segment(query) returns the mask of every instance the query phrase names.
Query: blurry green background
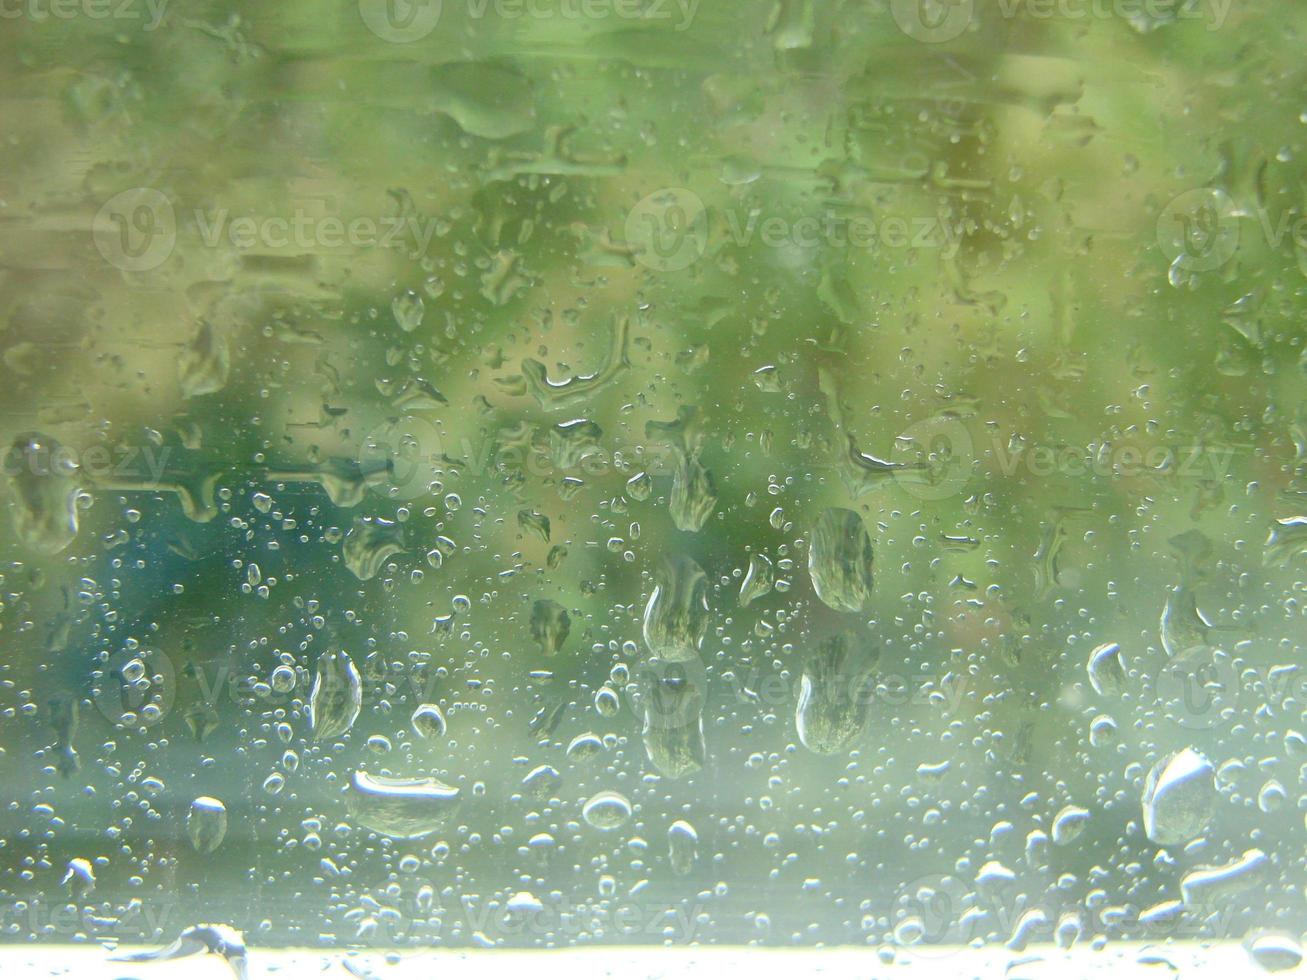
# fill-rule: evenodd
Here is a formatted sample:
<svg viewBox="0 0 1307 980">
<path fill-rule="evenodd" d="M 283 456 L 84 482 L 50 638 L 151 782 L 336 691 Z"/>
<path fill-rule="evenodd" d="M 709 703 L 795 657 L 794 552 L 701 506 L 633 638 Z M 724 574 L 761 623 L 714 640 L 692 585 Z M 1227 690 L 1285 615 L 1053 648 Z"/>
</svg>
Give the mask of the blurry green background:
<svg viewBox="0 0 1307 980">
<path fill-rule="evenodd" d="M 1302 658 L 1302 547 L 1265 555 L 1271 523 L 1303 512 L 1306 102 L 1302 6 L 1261 1 L 1129 17 L 1130 6 L 978 4 L 956 37 L 924 42 L 900 28 L 910 4 L 786 0 L 595 6 L 445 2 L 438 10 L 343 2 L 183 3 L 54 14 L 25 0 L 0 18 L 0 438 L 39 430 L 82 460 L 80 530 L 53 556 L 0 535 L 0 885 L 7 940 L 164 939 L 197 920 L 231 922 L 253 943 L 474 943 L 662 942 L 875 943 L 892 936 L 895 903 L 918 882 L 957 877 L 934 916 L 936 938 L 1006 938 L 1021 909 L 1082 910 L 1088 935 L 1141 935 L 1137 911 L 1174 896 L 1183 871 L 1263 847 L 1276 872 L 1192 932 L 1303 927 L 1304 829 L 1298 767 L 1283 745 L 1305 703 L 1269 669 Z M 660 558 L 689 555 L 708 572 L 706 767 L 677 781 L 648 763 L 628 697 L 611 719 L 593 706 L 615 663 L 631 666 Z M 1168 540 L 1195 528 L 1212 542 L 1197 600 L 1231 639 L 1229 710 L 1188 717 L 1156 689 L 1159 616 L 1181 569 Z M 883 683 L 854 753 L 820 757 L 798 745 L 793 715 L 803 655 L 849 625 L 876 641 Z M 1138 826 L 1141 781 L 1156 758 L 1188 744 L 1222 765 L 1222 800 L 1205 845 L 1159 860 Z M 446 834 L 392 843 L 349 823 L 342 792 L 358 766 L 460 786 L 464 808 Z M 876 546 L 876 598 L 862 617 L 834 613 L 815 598 L 806 568 L 808 531 L 826 507 L 858 508 Z M 669 512 L 666 454 L 645 424 L 672 420 L 694 407 L 720 501 L 700 532 L 679 531 Z M 364 709 L 339 753 L 309 739 L 302 713 L 317 655 L 336 643 L 364 672 Z M 629 368 L 566 406 L 535 398 L 522 361 L 540 361 L 553 383 L 603 369 L 619 318 L 630 321 Z M 112 671 L 135 644 L 151 652 L 158 723 L 115 725 Z M 1169 249 L 1178 196 L 1222 201 L 1220 256 Z M 345 568 L 343 534 L 370 519 L 396 520 L 395 550 L 366 581 Z M 515 931 L 468 914 L 524 890 L 577 917 Z M 1108 705 L 1085 682 L 1088 651 L 1118 641 L 1131 668 L 1128 696 Z M 183 828 L 190 800 L 221 797 L 231 828 L 215 856 L 196 855 Z M 1076 844 L 1027 861 L 1024 841 L 1070 802 L 1093 813 Z M 78 773 L 57 775 L 49 702 L 79 699 Z M 580 821 L 581 802 L 608 788 L 630 796 L 637 813 L 621 832 L 602 834 Z M 551 428 L 578 418 L 598 424 L 597 454 L 570 468 L 550 451 Z M 569 609 L 571 638 L 547 661 L 530 635 L 536 599 Z M 752 553 L 766 554 L 791 586 L 740 607 L 739 583 Z M 684 878 L 668 870 L 666 826 L 680 818 L 697 828 L 700 860 Z M 848 440 L 862 453 L 928 470 L 928 478 L 853 479 Z M 420 699 L 445 707 L 447 737 L 415 740 L 407 719 Z M 521 777 L 547 763 L 563 776 L 551 800 L 522 800 Z M 563 749 L 582 731 L 613 736 L 601 759 L 575 766 Z M 1002 895 L 969 895 L 988 860 L 1015 872 Z M 61 884 L 70 859 L 97 865 L 89 896 Z M 1286 808 L 1263 814 L 1255 798 L 1270 777 L 1289 788 Z M 1089 720 L 1106 712 L 1117 722 L 1113 744 L 1090 745 Z M 290 694 L 260 689 L 279 662 L 299 672 Z M 200 743 L 186 721 L 208 701 L 217 727 Z M 561 702 L 558 728 L 541 739 L 527 722 Z M 853 244 L 829 230 L 850 224 L 892 239 Z M 631 500 L 626 481 L 648 469 L 654 495 Z M 518 519 L 524 509 L 549 518 L 548 542 Z M 407 479 L 363 478 L 394 455 Z M 558 841 L 547 859 L 525 845 L 542 832 Z M 983 926 L 958 925 L 972 903 L 990 910 Z M 1099 889 L 1124 924 L 1096 920 Z M 402 228 L 387 248 L 358 230 Z M 636 929 L 614 926 L 614 908 L 633 908 Z M 280 218 L 308 236 L 283 242 Z"/>
</svg>

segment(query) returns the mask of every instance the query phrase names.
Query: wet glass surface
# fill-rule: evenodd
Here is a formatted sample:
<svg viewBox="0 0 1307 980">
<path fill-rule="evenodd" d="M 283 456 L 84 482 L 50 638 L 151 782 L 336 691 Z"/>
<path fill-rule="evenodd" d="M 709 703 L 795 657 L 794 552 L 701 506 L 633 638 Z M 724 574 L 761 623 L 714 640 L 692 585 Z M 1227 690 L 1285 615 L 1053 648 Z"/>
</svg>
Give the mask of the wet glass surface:
<svg viewBox="0 0 1307 980">
<path fill-rule="evenodd" d="M 1159 949 L 1233 948 L 1248 969 L 1294 969 L 1307 919 L 1307 676 L 1303 672 L 1307 550 L 1307 103 L 1301 47 L 1307 12 L 1291 3 L 870 0 L 361 0 L 338 3 L 0 0 L 0 498 L 0 939 L 0 961 L 57 971 L 35 946 L 117 947 L 143 975 L 162 954 L 258 971 L 290 948 L 373 956 L 440 949 L 706 946 L 859 947 L 873 964 L 945 969 L 974 948 L 999 967 L 1072 955 L 1146 969 Z"/>
</svg>

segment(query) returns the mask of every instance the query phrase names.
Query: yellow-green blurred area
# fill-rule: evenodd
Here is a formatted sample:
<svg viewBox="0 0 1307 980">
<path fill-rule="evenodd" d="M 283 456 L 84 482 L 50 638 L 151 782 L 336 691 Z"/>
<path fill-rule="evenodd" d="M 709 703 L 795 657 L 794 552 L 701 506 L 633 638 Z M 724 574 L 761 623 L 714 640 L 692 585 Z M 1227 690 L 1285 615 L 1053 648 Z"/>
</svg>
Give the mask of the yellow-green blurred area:
<svg viewBox="0 0 1307 980">
<path fill-rule="evenodd" d="M 0 935 L 8 942 L 168 942 L 196 922 L 227 923 L 253 945 L 900 944 L 1239 939 L 1304 930 L 1303 661 L 1306 541 L 1307 7 L 1268 0 L 387 0 L 202 3 L 160 0 L 0 0 L 0 449 L 6 449 L 0 557 Z M 1185 832 L 1164 843 L 1140 814 L 1151 772 L 1186 747 L 1205 761 L 1213 798 L 1186 805 Z M 434 798 L 369 799 L 360 774 L 457 788 L 456 807 L 427 819 Z M 1121 646 L 1120 675 L 1102 684 L 1085 665 L 1107 643 Z M 225 835 L 213 831 L 204 797 L 225 806 Z"/>
</svg>

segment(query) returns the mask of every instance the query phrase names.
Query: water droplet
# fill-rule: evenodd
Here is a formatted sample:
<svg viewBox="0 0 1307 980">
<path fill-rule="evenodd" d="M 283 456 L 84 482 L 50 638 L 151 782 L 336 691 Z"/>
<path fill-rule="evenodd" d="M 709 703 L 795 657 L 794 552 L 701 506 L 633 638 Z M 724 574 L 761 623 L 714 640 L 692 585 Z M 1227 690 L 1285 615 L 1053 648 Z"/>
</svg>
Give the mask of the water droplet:
<svg viewBox="0 0 1307 980">
<path fill-rule="evenodd" d="M 750 557 L 748 568 L 740 588 L 739 602 L 742 607 L 746 607 L 754 600 L 769 593 L 773 586 L 773 566 L 771 562 L 765 555 L 755 554 Z"/>
<path fill-rule="evenodd" d="M 42 554 L 55 554 L 67 548 L 78 534 L 80 493 L 78 468 L 71 455 L 55 439 L 36 433 L 17 436 L 5 460 L 4 468 L 10 490 L 11 514 L 16 537 L 27 547 Z"/>
<path fill-rule="evenodd" d="M 717 488 L 712 474 L 697 457 L 678 456 L 673 475 L 673 481 L 669 501 L 669 508 L 676 527 L 683 531 L 697 532 L 702 529 L 714 511 L 718 501 Z"/>
<path fill-rule="evenodd" d="M 796 726 L 801 743 L 815 753 L 828 755 L 843 751 L 853 745 L 864 730 L 874 690 L 873 672 L 880 654 L 851 634 L 839 634 L 822 642 L 804 663 L 796 712 Z"/>
<path fill-rule="evenodd" d="M 670 825 L 667 832 L 668 840 L 669 861 L 675 874 L 683 876 L 689 873 L 698 857 L 698 836 L 693 826 L 685 820 L 677 820 Z"/>
<path fill-rule="evenodd" d="M 91 862 L 84 858 L 73 858 L 68 863 L 61 884 L 66 887 L 71 895 L 79 901 L 84 898 L 95 889 L 96 879 Z"/>
<path fill-rule="evenodd" d="M 620 707 L 620 701 L 616 690 L 609 685 L 605 684 L 598 689 L 594 697 L 595 708 L 602 717 L 615 717 Z"/>
<path fill-rule="evenodd" d="M 377 519 L 362 519 L 357 521 L 345 537 L 342 547 L 342 557 L 347 568 L 361 581 L 367 581 L 375 577 L 389 558 L 404 550 L 399 526 L 393 522 Z"/>
<path fill-rule="evenodd" d="M 555 793 L 562 784 L 561 776 L 556 768 L 548 765 L 542 765 L 536 767 L 523 778 L 522 785 L 527 792 L 538 799 L 546 799 Z"/>
<path fill-rule="evenodd" d="M 1214 902 L 1227 899 L 1251 887 L 1259 881 L 1269 869 L 1270 859 L 1261 849 L 1248 849 L 1238 858 L 1224 865 L 1197 868 L 1185 874 L 1181 880 L 1181 894 L 1185 905 L 1190 907 L 1207 906 Z"/>
<path fill-rule="evenodd" d="M 1090 654 L 1087 665 L 1087 669 L 1091 685 L 1097 694 L 1104 697 L 1119 697 L 1126 692 L 1126 670 L 1119 644 L 1107 643 L 1096 647 Z"/>
<path fill-rule="evenodd" d="M 628 821 L 632 814 L 632 807 L 628 799 L 617 791 L 603 791 L 592 796 L 582 807 L 582 816 L 588 824 L 597 829 L 607 831 L 618 829 Z"/>
<path fill-rule="evenodd" d="M 1291 936 L 1277 933 L 1255 933 L 1246 939 L 1244 945 L 1250 957 L 1256 965 L 1267 972 L 1275 973 L 1295 970 L 1303 962 L 1303 950 L 1298 941 Z"/>
<path fill-rule="evenodd" d="M 648 499 L 652 493 L 653 483 L 647 472 L 640 472 L 628 480 L 626 486 L 626 495 L 636 501 L 643 501 Z"/>
<path fill-rule="evenodd" d="M 188 399 L 219 392 L 226 386 L 230 369 L 230 354 L 226 339 L 209 322 L 202 322 L 195 338 L 183 350 L 177 362 L 179 383 L 183 397 Z"/>
<path fill-rule="evenodd" d="M 708 625 L 707 578 L 703 570 L 694 560 L 682 555 L 674 555 L 665 559 L 660 566 L 655 587 L 646 606 L 643 622 L 643 637 L 650 653 L 663 660 L 678 660 L 695 659 Z"/>
<path fill-rule="evenodd" d="M 707 757 L 702 718 L 707 680 L 702 664 L 696 657 L 689 660 L 660 661 L 653 657 L 638 668 L 634 690 L 634 706 L 642 720 L 642 738 L 649 761 L 666 777 L 677 778 L 702 769 Z"/>
<path fill-rule="evenodd" d="M 1071 843 L 1081 835 L 1088 824 L 1091 815 L 1089 811 L 1081 807 L 1073 805 L 1067 805 L 1058 812 L 1053 821 L 1051 838 L 1054 844 L 1060 846 Z"/>
<path fill-rule="evenodd" d="M 1216 795 L 1214 771 L 1209 761 L 1191 748 L 1186 748 L 1158 761 L 1148 774 L 1142 798 L 1144 828 L 1146 836 L 1155 843 L 1165 845 L 1181 845 L 1200 835 L 1207 826 Z"/>
<path fill-rule="evenodd" d="M 569 745 L 566 751 L 568 759 L 574 763 L 585 763 L 599 756 L 603 750 L 603 742 L 595 733 L 588 732 L 576 736 Z"/>
<path fill-rule="evenodd" d="M 186 819 L 187 833 L 195 850 L 203 854 L 211 853 L 219 847 L 226 835 L 228 818 L 225 805 L 218 799 L 206 796 L 197 797 L 191 804 Z"/>
<path fill-rule="evenodd" d="M 446 731 L 446 719 L 441 709 L 437 704 L 421 704 L 413 713 L 411 717 L 411 725 L 416 734 L 425 739 L 432 739 L 442 737 Z"/>
<path fill-rule="evenodd" d="M 571 623 L 569 614 L 563 606 L 553 600 L 543 599 L 534 602 L 532 611 L 531 624 L 532 637 L 539 644 L 545 656 L 551 656 L 557 653 L 569 635 Z"/>
<path fill-rule="evenodd" d="M 315 679 L 309 700 L 308 717 L 310 729 L 317 740 L 335 739 L 349 731 L 361 710 L 362 698 L 362 679 L 350 656 L 342 650 L 324 652 L 318 659 Z"/>
<path fill-rule="evenodd" d="M 444 784 L 433 778 L 394 778 L 370 775 L 362 771 L 355 771 L 348 796 L 350 813 L 360 824 L 378 833 L 397 838 L 413 838 L 427 835 L 444 827 L 458 803 L 459 790 Z"/>
<path fill-rule="evenodd" d="M 410 333 L 418 329 L 422 324 L 425 311 L 424 301 L 419 293 L 410 289 L 396 296 L 392 302 L 392 313 L 396 322 L 403 331 Z"/>
<path fill-rule="evenodd" d="M 872 564 L 873 554 L 870 537 L 860 515 L 847 509 L 831 508 L 825 511 L 814 527 L 809 548 L 809 570 L 818 598 L 835 611 L 856 613 L 862 611 L 871 599 L 873 580 Z"/>
</svg>

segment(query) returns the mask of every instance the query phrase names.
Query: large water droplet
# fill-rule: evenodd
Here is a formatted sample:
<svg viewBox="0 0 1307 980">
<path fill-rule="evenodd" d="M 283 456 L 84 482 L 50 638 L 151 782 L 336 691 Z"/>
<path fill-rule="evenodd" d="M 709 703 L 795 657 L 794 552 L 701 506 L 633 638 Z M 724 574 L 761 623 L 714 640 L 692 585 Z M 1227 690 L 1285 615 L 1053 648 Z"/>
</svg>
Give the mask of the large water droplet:
<svg viewBox="0 0 1307 980">
<path fill-rule="evenodd" d="M 350 813 L 358 822 L 369 829 L 391 837 L 410 838 L 425 836 L 444 827 L 458 802 L 459 790 L 432 778 L 394 778 L 370 775 L 358 770 L 352 777 L 349 798 Z"/>
<path fill-rule="evenodd" d="M 676 778 L 701 769 L 706 759 L 702 714 L 705 700 L 707 678 L 701 662 L 696 657 L 689 660 L 663 661 L 653 657 L 640 666 L 636 674 L 634 704 L 642 720 L 642 738 L 649 761 L 666 777 Z"/>
<path fill-rule="evenodd" d="M 1148 774 L 1142 798 L 1144 829 L 1147 837 L 1155 843 L 1165 845 L 1181 845 L 1200 835 L 1208 824 L 1216 793 L 1213 768 L 1208 760 L 1191 748 L 1186 748 L 1157 762 Z"/>
<path fill-rule="evenodd" d="M 618 829 L 628 821 L 632 814 L 632 807 L 629 800 L 621 793 L 614 791 L 604 791 L 594 795 L 583 805 L 582 816 L 588 824 L 597 829 L 608 831 Z"/>
<path fill-rule="evenodd" d="M 342 650 L 324 652 L 318 659 L 316 673 L 308 707 L 308 717 L 310 729 L 317 740 L 326 740 L 335 738 L 348 732 L 361 710 L 362 698 L 362 682 L 360 674 L 348 654 Z"/>
<path fill-rule="evenodd" d="M 203 854 L 211 853 L 220 846 L 225 837 L 228 822 L 226 806 L 214 797 L 200 796 L 192 802 L 186 818 L 187 833 L 195 850 Z"/>
<path fill-rule="evenodd" d="M 864 730 L 874 689 L 873 672 L 880 654 L 849 634 L 840 634 L 823 641 L 804 663 L 796 712 L 796 726 L 800 740 L 809 750 L 821 754 L 835 754 L 850 747 Z"/>
<path fill-rule="evenodd" d="M 551 656 L 557 653 L 569 635 L 571 626 L 570 617 L 565 607 L 552 600 L 542 599 L 534 602 L 532 611 L 531 624 L 532 637 L 539 644 L 545 656 Z"/>
<path fill-rule="evenodd" d="M 857 613 L 863 610 L 871 599 L 873 580 L 872 564 L 873 556 L 871 540 L 861 517 L 852 510 L 831 507 L 823 513 L 814 527 L 809 548 L 809 570 L 817 594 L 824 603 L 836 611 Z"/>
<path fill-rule="evenodd" d="M 1090 654 L 1087 665 L 1087 669 L 1091 685 L 1096 693 L 1105 697 L 1119 697 L 1125 692 L 1126 682 L 1126 670 L 1119 644 L 1107 643 L 1096 647 Z"/>
<path fill-rule="evenodd" d="M 685 875 L 689 873 L 698 857 L 698 836 L 693 826 L 685 820 L 677 820 L 668 827 L 668 841 L 669 860 L 675 875 Z"/>
<path fill-rule="evenodd" d="M 425 739 L 432 739 L 442 737 L 446 730 L 446 720 L 440 706 L 433 704 L 422 704 L 415 709 L 411 717 L 411 724 L 414 731 L 421 737 Z"/>
<path fill-rule="evenodd" d="M 52 438 L 35 432 L 17 436 L 6 456 L 4 463 L 10 491 L 11 515 L 16 536 L 26 547 L 43 554 L 55 554 L 67 548 L 77 535 L 79 519 L 78 503 L 81 497 L 79 469 L 71 454 Z"/>
<path fill-rule="evenodd" d="M 696 659 L 708 624 L 707 581 L 705 572 L 694 560 L 682 555 L 674 555 L 664 559 L 657 576 L 657 582 L 646 607 L 643 623 L 643 636 L 649 652 L 663 661 Z"/>
</svg>

